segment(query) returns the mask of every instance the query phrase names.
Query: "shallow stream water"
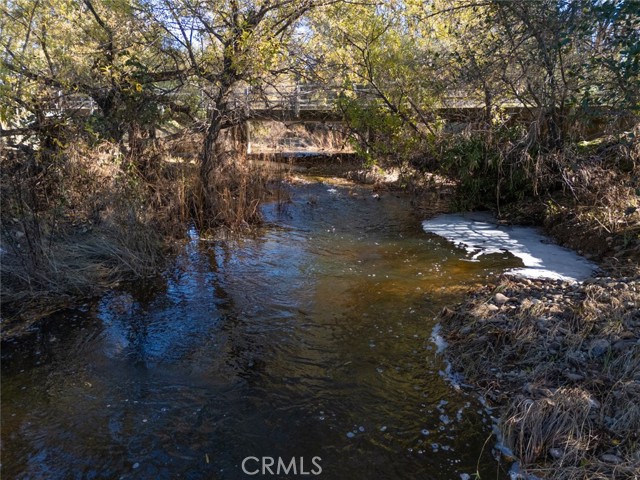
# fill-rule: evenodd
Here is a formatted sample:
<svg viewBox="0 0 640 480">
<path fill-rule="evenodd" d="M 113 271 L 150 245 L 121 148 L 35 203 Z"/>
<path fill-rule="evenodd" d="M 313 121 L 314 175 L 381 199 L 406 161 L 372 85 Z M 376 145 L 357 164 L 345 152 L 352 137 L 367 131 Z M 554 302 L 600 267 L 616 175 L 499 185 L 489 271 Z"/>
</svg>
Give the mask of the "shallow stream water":
<svg viewBox="0 0 640 480">
<path fill-rule="evenodd" d="M 487 255 L 472 263 L 465 251 L 424 232 L 407 199 L 384 193 L 377 199 L 369 187 L 316 182 L 290 186 L 291 203 L 264 205 L 265 226 L 256 234 L 240 240 L 205 241 L 193 235 L 166 274 L 152 281 L 126 286 L 78 309 L 53 316 L 19 341 L 4 343 L 2 351 L 2 478 L 57 479 L 82 478 L 201 479 L 296 478 L 345 479 L 460 479 L 479 471 L 483 478 L 503 478 L 504 474 L 491 454 L 491 420 L 471 392 L 454 388 L 441 373 L 446 368 L 431 339 L 435 315 L 443 306 L 459 300 L 467 288 L 521 263 L 505 254 Z M 303 458 L 306 472 L 313 468 L 311 457 L 320 457 L 320 476 L 299 475 L 245 475 L 242 460 L 248 457 Z"/>
</svg>

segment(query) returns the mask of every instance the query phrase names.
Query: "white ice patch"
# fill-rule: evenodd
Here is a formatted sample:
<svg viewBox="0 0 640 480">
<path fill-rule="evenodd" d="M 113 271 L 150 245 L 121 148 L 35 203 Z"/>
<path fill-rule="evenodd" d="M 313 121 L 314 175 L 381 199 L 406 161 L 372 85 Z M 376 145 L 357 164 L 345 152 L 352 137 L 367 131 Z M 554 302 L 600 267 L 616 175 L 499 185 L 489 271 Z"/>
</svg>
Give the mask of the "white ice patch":
<svg viewBox="0 0 640 480">
<path fill-rule="evenodd" d="M 474 213 L 472 214 L 445 214 L 423 222 L 423 230 L 441 236 L 467 250 L 474 260 L 481 255 L 509 252 L 523 261 L 524 268 L 509 269 L 509 273 L 528 278 L 546 278 L 570 281 L 580 281 L 590 277 L 597 266 L 570 250 L 551 243 L 533 227 L 505 226 L 498 225 L 490 214 Z"/>
</svg>

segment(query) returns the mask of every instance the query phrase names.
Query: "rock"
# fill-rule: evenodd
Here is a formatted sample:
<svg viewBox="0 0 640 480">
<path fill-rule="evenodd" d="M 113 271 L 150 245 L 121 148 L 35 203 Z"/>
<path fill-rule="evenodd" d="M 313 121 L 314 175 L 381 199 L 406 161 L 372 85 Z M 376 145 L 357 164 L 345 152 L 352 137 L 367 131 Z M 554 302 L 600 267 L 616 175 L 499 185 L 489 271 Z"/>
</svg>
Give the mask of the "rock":
<svg viewBox="0 0 640 480">
<path fill-rule="evenodd" d="M 600 409 L 601 407 L 601 403 L 593 397 L 589 396 L 588 399 L 589 404 L 592 409 Z"/>
<path fill-rule="evenodd" d="M 612 349 L 617 352 L 624 351 L 631 348 L 637 344 L 637 341 L 634 339 L 627 339 L 623 340 L 620 340 L 613 344 Z"/>
<path fill-rule="evenodd" d="M 451 310 L 450 308 L 444 307 L 442 311 L 441 312 L 441 316 L 444 318 L 449 318 L 454 316 L 455 315 L 455 311 Z"/>
<path fill-rule="evenodd" d="M 470 334 L 472 330 L 471 327 L 467 326 L 465 326 L 459 330 L 459 334 L 465 336 L 469 335 Z"/>
<path fill-rule="evenodd" d="M 549 453 L 552 458 L 557 459 L 561 458 L 563 456 L 563 452 L 562 449 L 556 448 L 551 448 L 550 450 L 549 448 Z"/>
<path fill-rule="evenodd" d="M 584 379 L 585 377 L 582 375 L 570 372 L 565 372 L 564 375 L 566 378 L 572 381 L 579 381 Z"/>
<path fill-rule="evenodd" d="M 594 357 L 600 357 L 607 353 L 610 348 L 610 344 L 608 340 L 604 339 L 596 339 L 591 342 L 589 349 L 590 354 Z"/>
<path fill-rule="evenodd" d="M 530 300 L 531 304 L 536 305 L 540 303 L 541 301 L 537 298 L 531 298 Z"/>
<path fill-rule="evenodd" d="M 600 458 L 603 462 L 615 464 L 621 464 L 623 460 L 619 457 L 617 455 L 609 454 L 602 454 Z"/>
<path fill-rule="evenodd" d="M 501 293 L 496 293 L 494 299 L 495 303 L 499 305 L 501 305 L 509 301 L 509 297 L 508 297 Z"/>
</svg>

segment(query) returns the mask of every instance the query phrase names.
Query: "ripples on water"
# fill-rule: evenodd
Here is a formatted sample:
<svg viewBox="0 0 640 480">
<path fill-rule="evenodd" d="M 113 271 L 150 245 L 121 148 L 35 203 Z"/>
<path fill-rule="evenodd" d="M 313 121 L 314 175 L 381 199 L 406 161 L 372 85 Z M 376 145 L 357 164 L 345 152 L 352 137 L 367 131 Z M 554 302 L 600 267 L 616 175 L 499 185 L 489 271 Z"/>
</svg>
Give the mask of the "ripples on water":
<svg viewBox="0 0 640 480">
<path fill-rule="evenodd" d="M 444 367 L 430 340 L 435 312 L 459 297 L 464 288 L 517 263 L 497 255 L 475 263 L 466 261 L 464 252 L 424 233 L 406 198 L 385 195 L 376 200 L 368 188 L 315 183 L 291 187 L 292 204 L 264 206 L 265 226 L 253 237 L 230 241 L 188 241 L 171 271 L 153 281 L 126 287 L 80 309 L 54 316 L 23 341 L 3 345 L 2 418 L 2 478 L 212 478 L 227 479 L 258 478 L 243 475 L 239 465 L 244 457 L 321 457 L 324 479 L 453 479 L 476 471 L 495 479 L 497 466 L 483 445 L 490 432 L 489 419 L 473 397 L 448 385 L 439 373 Z"/>
</svg>

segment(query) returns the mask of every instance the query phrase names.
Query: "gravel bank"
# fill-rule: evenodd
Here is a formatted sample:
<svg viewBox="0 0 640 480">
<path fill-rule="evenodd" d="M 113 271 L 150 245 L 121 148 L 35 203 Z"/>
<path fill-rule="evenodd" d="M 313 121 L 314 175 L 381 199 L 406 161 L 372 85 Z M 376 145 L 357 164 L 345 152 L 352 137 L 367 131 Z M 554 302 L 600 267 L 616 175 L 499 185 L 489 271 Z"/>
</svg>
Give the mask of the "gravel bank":
<svg viewBox="0 0 640 480">
<path fill-rule="evenodd" d="M 533 280 L 504 276 L 495 284 L 470 293 L 466 301 L 454 309 L 444 309 L 440 316 L 443 334 L 449 346 L 445 352 L 455 369 L 463 374 L 466 382 L 483 389 L 487 398 L 502 411 L 500 426 L 507 444 L 518 456 L 527 472 L 544 478 L 571 479 L 640 478 L 640 277 L 611 278 L 607 277 L 593 278 L 581 284 L 552 280 Z"/>
</svg>

